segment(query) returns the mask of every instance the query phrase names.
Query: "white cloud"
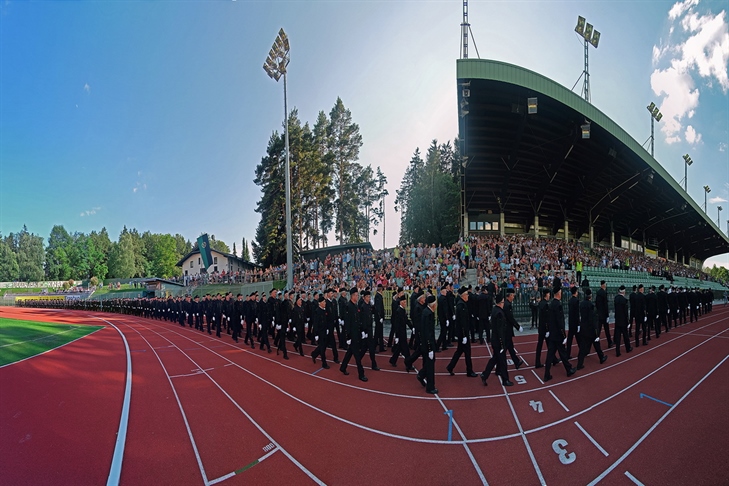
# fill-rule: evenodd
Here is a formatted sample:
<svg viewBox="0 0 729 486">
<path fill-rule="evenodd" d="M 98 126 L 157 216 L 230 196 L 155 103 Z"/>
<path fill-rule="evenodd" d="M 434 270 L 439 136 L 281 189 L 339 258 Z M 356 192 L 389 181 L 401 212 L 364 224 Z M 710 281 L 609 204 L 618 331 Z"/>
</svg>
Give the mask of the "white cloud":
<svg viewBox="0 0 729 486">
<path fill-rule="evenodd" d="M 91 89 L 90 85 L 87 83 L 86 82 L 83 88 L 83 89 L 86 93 L 90 93 Z"/>
<path fill-rule="evenodd" d="M 680 142 L 682 131 L 690 144 L 698 143 L 702 137 L 690 126 L 683 128 L 684 119 L 693 117 L 699 104 L 700 89 L 697 84 L 710 89 L 716 82 L 726 94 L 729 89 L 729 73 L 727 66 L 729 59 L 729 25 L 726 20 L 725 10 L 717 14 L 708 13 L 703 15 L 693 9 L 699 4 L 698 0 L 686 0 L 674 4 L 667 16 L 673 24 L 670 29 L 669 38 L 665 45 L 653 46 L 653 65 L 656 66 L 651 76 L 651 87 L 656 95 L 664 96 L 659 108 L 665 117 L 661 129 L 667 144 Z"/>
<path fill-rule="evenodd" d="M 727 199 L 717 196 L 718 197 L 713 197 L 708 200 L 709 203 L 711 204 L 724 203 L 729 202 Z"/>
<path fill-rule="evenodd" d="M 685 134 L 686 141 L 690 144 L 697 144 L 701 141 L 702 135 L 697 133 L 693 127 L 694 126 L 688 125 L 686 129 Z"/>
<path fill-rule="evenodd" d="M 93 215 L 97 213 L 97 211 L 101 210 L 101 207 L 95 207 L 89 210 L 82 211 L 80 214 L 81 217 L 89 216 Z"/>
</svg>

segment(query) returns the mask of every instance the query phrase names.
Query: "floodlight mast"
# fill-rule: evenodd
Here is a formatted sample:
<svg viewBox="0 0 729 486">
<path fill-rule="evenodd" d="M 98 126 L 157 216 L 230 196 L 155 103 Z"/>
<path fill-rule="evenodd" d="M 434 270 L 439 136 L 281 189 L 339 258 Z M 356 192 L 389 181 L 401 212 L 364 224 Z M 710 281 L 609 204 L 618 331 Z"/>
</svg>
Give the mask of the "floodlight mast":
<svg viewBox="0 0 729 486">
<path fill-rule="evenodd" d="M 583 73 L 584 77 L 583 86 L 583 94 L 586 101 L 590 103 L 589 63 L 589 55 L 588 44 L 592 44 L 597 49 L 601 35 L 599 31 L 594 30 L 592 25 L 586 22 L 585 18 L 581 16 L 578 16 L 578 22 L 575 30 L 584 40 L 584 69 Z"/>
<path fill-rule="evenodd" d="M 650 138 L 651 144 L 651 156 L 654 157 L 654 121 L 660 122 L 663 116 L 653 101 L 646 107 L 651 115 L 651 134 Z"/>
<path fill-rule="evenodd" d="M 711 192 L 711 188 L 707 185 L 704 186 L 705 196 L 705 213 L 707 213 L 707 194 Z"/>
<path fill-rule="evenodd" d="M 282 27 L 275 40 L 263 67 L 267 74 L 277 82 L 283 76 L 284 85 L 285 137 L 285 177 L 286 233 L 287 273 L 287 281 L 286 288 L 290 291 L 293 287 L 293 259 L 291 213 L 291 195 L 288 118 L 287 99 L 287 67 L 290 61 L 290 46 L 288 38 Z"/>
<path fill-rule="evenodd" d="M 687 170 L 688 166 L 692 165 L 693 161 L 689 155 L 690 154 L 684 154 L 683 158 L 685 162 L 685 176 L 683 181 L 684 183 L 684 189 L 686 193 L 687 191 Z"/>
</svg>

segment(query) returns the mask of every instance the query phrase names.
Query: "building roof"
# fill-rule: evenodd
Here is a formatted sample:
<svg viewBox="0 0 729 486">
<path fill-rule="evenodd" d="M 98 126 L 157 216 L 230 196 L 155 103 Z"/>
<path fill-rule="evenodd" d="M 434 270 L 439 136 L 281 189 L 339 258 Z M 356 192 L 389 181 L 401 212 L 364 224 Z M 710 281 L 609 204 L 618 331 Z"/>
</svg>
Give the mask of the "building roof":
<svg viewBox="0 0 729 486">
<path fill-rule="evenodd" d="M 533 224 L 535 215 L 539 215 L 539 225 L 549 227 L 551 234 L 556 234 L 569 220 L 569 228 L 579 236 L 589 234 L 590 223 L 594 228 L 595 241 L 608 240 L 611 230 L 621 237 L 643 241 L 647 247 L 658 249 L 661 255 L 677 253 L 686 260 L 691 257 L 703 260 L 713 255 L 729 251 L 729 240 L 710 218 L 670 175 L 640 144 L 597 108 L 572 91 L 537 73 L 521 67 L 493 60 L 463 59 L 457 61 L 458 103 L 466 99 L 468 113 L 459 117 L 459 129 L 465 163 L 464 194 L 466 210 L 469 214 L 505 214 L 505 223 Z M 527 98 L 537 97 L 537 114 L 528 114 Z M 590 138 L 583 140 L 580 128 L 590 120 Z M 468 89 L 468 97 L 464 98 L 463 89 Z"/>
<path fill-rule="evenodd" d="M 154 277 L 152 278 L 148 278 L 140 279 L 139 281 L 145 284 L 156 282 L 160 282 L 165 284 L 178 286 L 180 287 L 184 287 L 184 285 L 180 283 L 161 278 Z"/>
<path fill-rule="evenodd" d="M 358 249 L 372 250 L 372 246 L 370 242 L 364 242 L 360 243 L 356 243 L 332 246 L 325 247 L 301 251 L 299 253 L 302 259 L 308 259 L 306 260 L 325 257 L 329 254 L 334 255 L 345 253 L 346 251 Z"/>
</svg>

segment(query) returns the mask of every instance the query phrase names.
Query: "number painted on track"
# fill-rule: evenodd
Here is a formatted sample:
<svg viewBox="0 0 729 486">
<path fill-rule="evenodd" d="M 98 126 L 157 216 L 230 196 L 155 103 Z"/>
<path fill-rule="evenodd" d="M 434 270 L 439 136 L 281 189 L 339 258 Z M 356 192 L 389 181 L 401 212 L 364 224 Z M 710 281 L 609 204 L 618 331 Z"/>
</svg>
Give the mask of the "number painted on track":
<svg viewBox="0 0 729 486">
<path fill-rule="evenodd" d="M 516 375 L 514 378 L 517 384 L 523 385 L 527 383 L 526 379 L 521 375 Z"/>
<path fill-rule="evenodd" d="M 543 413 L 544 411 L 543 406 L 541 401 L 536 401 L 532 400 L 528 403 L 533 409 L 539 413 Z"/>
<path fill-rule="evenodd" d="M 572 452 L 568 452 L 564 447 L 568 445 L 567 441 L 563 439 L 558 439 L 553 442 L 552 447 L 554 452 L 558 454 L 560 462 L 566 465 L 573 463 L 576 459 L 576 453 Z"/>
</svg>

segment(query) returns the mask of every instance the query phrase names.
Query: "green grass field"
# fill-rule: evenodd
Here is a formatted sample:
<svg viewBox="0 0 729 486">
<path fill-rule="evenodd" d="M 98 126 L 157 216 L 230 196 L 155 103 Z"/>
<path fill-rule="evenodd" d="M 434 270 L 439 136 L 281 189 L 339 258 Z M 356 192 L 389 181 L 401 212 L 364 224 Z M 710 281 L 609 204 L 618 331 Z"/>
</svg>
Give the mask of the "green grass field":
<svg viewBox="0 0 729 486">
<path fill-rule="evenodd" d="M 0 366 L 15 362 L 61 346 L 104 327 L 102 326 L 72 325 L 55 324 L 4 318 L 0 318 Z"/>
</svg>

